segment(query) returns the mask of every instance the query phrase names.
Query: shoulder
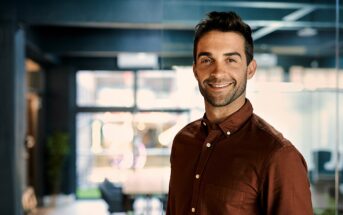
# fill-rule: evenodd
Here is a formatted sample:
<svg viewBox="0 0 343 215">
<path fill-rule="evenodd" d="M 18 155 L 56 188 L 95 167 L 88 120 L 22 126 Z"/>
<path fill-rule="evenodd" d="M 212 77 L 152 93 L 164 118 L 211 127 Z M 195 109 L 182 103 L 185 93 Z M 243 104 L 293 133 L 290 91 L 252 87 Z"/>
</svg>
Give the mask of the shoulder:
<svg viewBox="0 0 343 215">
<path fill-rule="evenodd" d="M 255 128 L 260 136 L 260 141 L 262 137 L 264 139 L 261 147 L 265 147 L 265 156 L 263 160 L 261 172 L 262 180 L 262 184 L 266 183 L 269 184 L 271 183 L 275 185 L 272 186 L 278 186 L 282 187 L 286 184 L 291 185 L 294 187 L 299 187 L 295 184 L 300 184 L 308 187 L 307 172 L 307 165 L 305 159 L 295 146 L 287 139 L 277 130 L 272 126 L 257 115 L 253 115 L 253 123 Z"/>
<path fill-rule="evenodd" d="M 288 139 L 284 137 L 282 133 L 280 132 L 267 122 L 257 115 L 253 113 L 252 120 L 253 130 L 255 130 L 254 134 L 260 143 L 264 150 L 266 157 L 264 164 L 265 168 L 266 168 L 272 164 L 274 164 L 293 161 L 287 164 L 299 164 L 307 168 L 303 157 L 301 153 L 297 149 Z"/>
<path fill-rule="evenodd" d="M 277 130 L 267 122 L 257 115 L 253 114 L 253 118 L 252 118 L 254 126 L 257 131 L 257 135 L 259 135 L 260 140 L 263 139 L 262 143 L 264 148 L 268 149 L 268 155 L 265 160 L 264 164 L 265 170 L 270 169 L 268 168 L 274 167 L 281 168 L 285 170 L 291 168 L 290 170 L 296 166 L 300 166 L 302 169 L 307 170 L 307 166 L 305 161 L 302 155 L 294 145 L 287 139 L 282 135 L 282 133 Z"/>
<path fill-rule="evenodd" d="M 189 123 L 189 124 L 186 125 L 181 129 L 180 130 L 176 135 L 175 138 L 177 138 L 177 137 L 186 135 L 186 136 L 191 134 L 193 135 L 198 132 L 201 126 L 201 124 L 202 118 L 199 119 L 194 121 Z"/>
<path fill-rule="evenodd" d="M 185 148 L 183 147 L 187 147 L 191 146 L 191 148 L 195 146 L 196 146 L 196 140 L 200 133 L 201 123 L 201 119 L 198 119 L 188 124 L 181 129 L 175 136 L 173 140 L 170 159 L 171 163 L 176 152 L 181 146 L 181 151 L 186 151 L 184 150 Z"/>
<path fill-rule="evenodd" d="M 255 114 L 253 114 L 252 117 L 252 124 L 253 128 L 251 128 L 255 131 L 254 133 L 255 137 L 265 144 L 268 144 L 263 147 L 270 147 L 274 149 L 275 150 L 285 147 L 293 146 L 289 140 L 285 138 L 281 132 L 276 129 L 262 118 Z"/>
</svg>

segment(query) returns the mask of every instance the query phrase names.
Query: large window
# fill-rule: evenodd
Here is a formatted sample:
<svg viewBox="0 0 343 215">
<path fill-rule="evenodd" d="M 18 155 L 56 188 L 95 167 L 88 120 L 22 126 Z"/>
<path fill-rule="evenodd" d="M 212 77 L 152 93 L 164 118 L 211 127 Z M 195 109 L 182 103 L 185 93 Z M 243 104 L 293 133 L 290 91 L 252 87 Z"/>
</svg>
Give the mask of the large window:
<svg viewBox="0 0 343 215">
<path fill-rule="evenodd" d="M 193 72 L 187 67 L 177 67 L 173 70 L 163 71 L 140 71 L 138 74 L 138 81 L 137 102 L 138 108 L 191 108 L 192 106 L 199 105 L 199 94 L 197 88 L 197 84 L 193 76 Z M 204 105 L 200 101 L 200 106 Z"/>
<path fill-rule="evenodd" d="M 81 71 L 77 73 L 77 105 L 82 107 L 89 106 L 97 106 L 102 107 L 106 106 L 129 107 L 133 106 L 134 102 L 134 76 L 133 72 L 129 71 L 121 72 L 97 71 Z"/>
<path fill-rule="evenodd" d="M 203 102 L 190 66 L 188 67 L 174 67 L 173 70 L 163 71 L 110 72 L 82 71 L 78 73 L 78 101 L 82 100 L 79 96 L 86 96 L 79 90 L 91 88 L 85 84 L 84 77 L 92 86 L 92 92 L 99 92 L 103 89 L 123 89 L 120 96 L 106 95 L 103 101 L 110 100 L 106 102 L 99 102 L 99 96 L 93 96 L 93 100 L 86 103 L 79 102 L 79 111 L 77 115 L 77 149 L 78 193 L 79 197 L 97 197 L 97 185 L 106 178 L 123 185 L 127 192 L 131 192 L 133 186 L 141 183 L 141 187 L 145 188 L 144 183 L 158 184 L 156 192 L 167 192 L 168 186 L 170 149 L 173 138 L 178 131 L 189 122 L 201 117 L 204 113 Z M 307 68 L 296 66 L 291 67 L 287 75 L 282 67 L 259 67 L 254 77 L 248 81 L 247 96 L 253 104 L 254 112 L 265 119 L 283 133 L 299 150 L 303 154 L 308 165 L 313 204 L 318 214 L 330 207 L 332 198 L 331 194 L 335 177 L 335 138 L 338 134 L 343 133 L 343 127 L 337 128 L 337 120 L 343 121 L 343 114 L 337 115 L 336 105 L 343 106 L 343 90 L 335 88 L 336 76 L 335 70 L 322 68 Z M 107 81 L 94 81 L 100 77 L 107 77 Z M 339 72 L 338 78 L 343 81 L 343 72 Z M 145 178 L 153 173 L 157 177 Z M 339 146 L 339 151 L 343 154 L 343 147 Z M 102 108 L 107 106 L 106 113 Z M 85 112 L 82 107 L 88 107 Z"/>
<path fill-rule="evenodd" d="M 343 107 L 343 88 L 337 88 L 336 82 L 338 77 L 340 83 L 343 79 L 343 70 L 337 74 L 335 70 L 330 68 L 306 68 L 298 66 L 290 67 L 288 77 L 288 81 L 278 81 L 276 77 L 271 80 L 266 80 L 266 75 L 270 70 L 261 69 L 257 71 L 256 75 L 248 85 L 248 97 L 251 101 L 255 112 L 282 132 L 285 137 L 290 140 L 302 154 L 307 162 L 309 173 L 309 177 L 311 184 L 312 200 L 315 214 L 333 214 L 334 200 L 336 158 L 336 149 L 340 155 L 343 153 L 342 145 L 337 146 L 337 136 L 343 133 L 343 127 L 337 127 L 337 122 L 343 122 L 342 112 L 337 107 Z M 339 184 L 343 183 L 341 170 L 343 162 L 340 158 L 338 166 L 340 180 Z M 279 73 L 281 80 L 287 75 L 283 72 Z"/>
<path fill-rule="evenodd" d="M 192 71 L 169 70 L 167 71 L 78 71 L 77 76 L 77 99 L 78 109 L 76 117 L 77 127 L 77 194 L 79 198 L 90 198 L 99 197 L 98 184 L 106 178 L 122 185 L 127 192 L 141 192 L 136 180 L 143 177 L 145 182 L 160 185 L 156 191 L 165 194 L 168 188 L 169 171 L 169 157 L 173 138 L 178 131 L 190 121 L 192 117 L 201 117 L 201 113 L 197 116 L 191 107 L 195 105 L 199 106 L 199 102 L 195 104 L 189 101 L 197 101 L 191 98 L 199 95 L 194 93 L 196 89 L 196 83 L 192 76 Z M 145 179 L 145 176 L 154 173 L 157 177 Z M 185 98 L 180 95 L 189 96 Z"/>
</svg>

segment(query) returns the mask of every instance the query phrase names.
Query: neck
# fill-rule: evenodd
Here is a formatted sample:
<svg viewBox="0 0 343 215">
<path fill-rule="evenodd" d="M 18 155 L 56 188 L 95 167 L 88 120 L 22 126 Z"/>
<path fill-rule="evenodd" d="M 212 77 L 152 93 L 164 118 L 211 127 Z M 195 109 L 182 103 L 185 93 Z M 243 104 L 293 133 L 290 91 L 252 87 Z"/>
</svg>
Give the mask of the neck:
<svg viewBox="0 0 343 215">
<path fill-rule="evenodd" d="M 206 116 L 208 120 L 212 123 L 219 123 L 223 121 L 228 117 L 238 110 L 244 105 L 245 101 L 245 97 L 241 97 L 243 98 L 237 98 L 236 100 L 225 106 L 219 107 L 215 107 L 205 101 L 205 106 Z"/>
</svg>

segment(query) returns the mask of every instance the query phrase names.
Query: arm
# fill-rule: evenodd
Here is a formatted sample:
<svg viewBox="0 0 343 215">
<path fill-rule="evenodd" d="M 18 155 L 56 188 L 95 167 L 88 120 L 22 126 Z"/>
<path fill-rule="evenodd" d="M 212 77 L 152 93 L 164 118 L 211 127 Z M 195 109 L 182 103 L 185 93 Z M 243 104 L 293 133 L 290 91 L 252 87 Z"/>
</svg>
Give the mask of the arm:
<svg viewBox="0 0 343 215">
<path fill-rule="evenodd" d="M 172 195 L 173 189 L 172 191 L 171 184 L 171 179 L 172 173 L 170 174 L 169 187 L 167 203 L 166 211 L 166 215 L 171 215 L 173 214 L 172 210 L 174 202 L 173 203 Z M 170 158 L 171 172 L 172 170 L 172 163 L 175 152 L 175 150 L 174 143 L 172 146 Z"/>
<path fill-rule="evenodd" d="M 171 191 L 169 186 L 169 188 L 168 197 L 166 211 L 166 215 L 171 215 L 172 214 L 171 211 L 172 206 L 171 203 L 172 203 L 171 196 Z"/>
<path fill-rule="evenodd" d="M 264 213 L 268 215 L 313 215 L 313 212 L 311 200 L 310 186 L 307 174 L 307 168 L 306 163 L 301 154 L 291 145 L 287 145 L 277 150 L 270 159 L 266 166 L 265 172 L 262 184 L 261 203 Z"/>
</svg>

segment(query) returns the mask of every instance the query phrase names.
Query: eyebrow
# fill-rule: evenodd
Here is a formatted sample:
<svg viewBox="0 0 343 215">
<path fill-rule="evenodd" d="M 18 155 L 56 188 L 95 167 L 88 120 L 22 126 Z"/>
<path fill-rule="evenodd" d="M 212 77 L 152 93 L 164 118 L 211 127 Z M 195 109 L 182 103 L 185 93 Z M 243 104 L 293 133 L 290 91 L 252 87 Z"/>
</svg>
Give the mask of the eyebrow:
<svg viewBox="0 0 343 215">
<path fill-rule="evenodd" d="M 237 56 L 241 58 L 242 60 L 242 57 L 240 53 L 236 52 L 230 52 L 228 53 L 224 53 L 224 56 Z M 213 55 L 209 52 L 201 52 L 197 55 L 197 59 L 198 58 L 202 56 L 211 56 Z"/>
<path fill-rule="evenodd" d="M 236 52 L 232 52 L 228 53 L 225 53 L 224 56 L 235 56 L 235 55 L 241 58 L 242 60 L 242 57 L 240 53 Z"/>
</svg>

